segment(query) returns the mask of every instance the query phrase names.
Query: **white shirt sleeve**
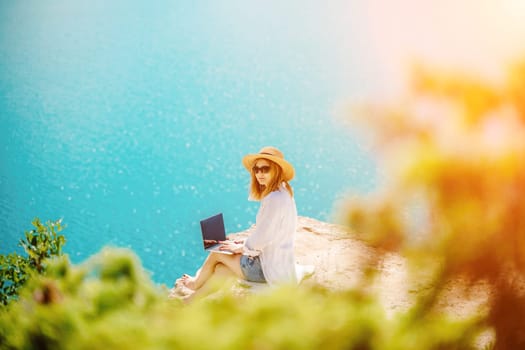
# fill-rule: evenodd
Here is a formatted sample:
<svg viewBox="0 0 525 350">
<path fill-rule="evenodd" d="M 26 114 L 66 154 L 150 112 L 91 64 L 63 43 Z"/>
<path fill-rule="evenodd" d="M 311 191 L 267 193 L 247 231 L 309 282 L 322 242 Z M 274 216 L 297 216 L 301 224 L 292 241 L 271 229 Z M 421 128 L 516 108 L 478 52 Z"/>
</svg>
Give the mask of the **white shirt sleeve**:
<svg viewBox="0 0 525 350">
<path fill-rule="evenodd" d="M 279 192 L 274 192 L 265 197 L 261 203 L 261 206 L 257 215 L 255 230 L 247 239 L 245 243 L 245 250 L 249 255 L 253 255 L 253 251 L 260 251 L 274 240 L 283 217 L 281 208 L 283 204 L 282 198 Z"/>
</svg>

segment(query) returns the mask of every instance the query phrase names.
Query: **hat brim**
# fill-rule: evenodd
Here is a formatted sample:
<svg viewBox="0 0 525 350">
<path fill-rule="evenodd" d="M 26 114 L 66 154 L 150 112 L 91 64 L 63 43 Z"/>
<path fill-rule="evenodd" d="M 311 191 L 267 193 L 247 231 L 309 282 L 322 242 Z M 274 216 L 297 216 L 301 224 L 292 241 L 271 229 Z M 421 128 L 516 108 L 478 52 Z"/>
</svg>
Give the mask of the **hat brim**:
<svg viewBox="0 0 525 350">
<path fill-rule="evenodd" d="M 245 156 L 242 160 L 242 162 L 246 169 L 251 173 L 255 162 L 258 159 L 266 159 L 271 161 L 279 165 L 283 171 L 283 176 L 285 181 L 289 181 L 293 179 L 295 174 L 295 171 L 293 167 L 289 162 L 282 158 L 275 156 L 267 154 L 250 154 Z"/>
</svg>

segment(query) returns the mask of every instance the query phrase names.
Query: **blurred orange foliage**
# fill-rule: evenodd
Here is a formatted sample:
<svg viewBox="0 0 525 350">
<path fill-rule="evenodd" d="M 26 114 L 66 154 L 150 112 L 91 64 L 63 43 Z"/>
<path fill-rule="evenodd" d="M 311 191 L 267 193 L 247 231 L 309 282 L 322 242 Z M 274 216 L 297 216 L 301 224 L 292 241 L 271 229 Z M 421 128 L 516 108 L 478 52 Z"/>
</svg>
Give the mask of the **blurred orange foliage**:
<svg viewBox="0 0 525 350">
<path fill-rule="evenodd" d="M 440 268 L 436 275 L 436 289 L 443 285 L 439 281 L 461 276 L 473 282 L 486 281 L 493 286 L 492 306 L 487 320 L 496 332 L 495 349 L 525 348 L 525 335 L 519 329 L 525 322 L 525 298 L 523 277 L 525 267 L 525 60 L 510 68 L 505 82 L 498 86 L 461 73 L 440 72 L 420 66 L 414 68 L 409 90 L 396 106 L 369 104 L 349 113 L 354 126 L 367 134 L 378 159 L 383 186 L 367 198 L 353 198 L 345 208 L 346 218 L 350 225 L 373 243 L 387 249 L 405 251 L 417 265 L 420 258 L 432 258 L 440 262 Z"/>
</svg>

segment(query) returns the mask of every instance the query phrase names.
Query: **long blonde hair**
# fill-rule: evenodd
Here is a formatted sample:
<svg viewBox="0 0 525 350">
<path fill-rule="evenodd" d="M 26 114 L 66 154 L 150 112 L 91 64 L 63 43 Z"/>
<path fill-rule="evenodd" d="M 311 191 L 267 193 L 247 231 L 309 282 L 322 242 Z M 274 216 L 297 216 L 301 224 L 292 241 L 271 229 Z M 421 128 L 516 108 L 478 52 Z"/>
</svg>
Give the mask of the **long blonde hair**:
<svg viewBox="0 0 525 350">
<path fill-rule="evenodd" d="M 284 181 L 284 175 L 281 167 L 276 163 L 268 159 L 264 158 L 259 158 L 252 163 L 255 164 L 259 159 L 263 159 L 269 162 L 270 166 L 271 181 L 267 186 L 259 184 L 252 168 L 251 172 L 250 170 L 251 175 L 250 194 L 251 198 L 257 200 L 261 200 L 265 197 L 270 193 L 275 191 L 279 189 L 282 183 L 284 183 L 287 190 L 293 198 L 293 190 L 288 181 Z"/>
</svg>

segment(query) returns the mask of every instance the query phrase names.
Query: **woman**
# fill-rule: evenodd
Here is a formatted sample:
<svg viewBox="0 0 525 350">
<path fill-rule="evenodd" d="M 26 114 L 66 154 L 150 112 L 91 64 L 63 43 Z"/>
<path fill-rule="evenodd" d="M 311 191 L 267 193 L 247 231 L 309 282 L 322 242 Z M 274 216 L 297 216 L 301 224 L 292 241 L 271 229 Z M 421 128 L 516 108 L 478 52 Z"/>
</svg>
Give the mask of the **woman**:
<svg viewBox="0 0 525 350">
<path fill-rule="evenodd" d="M 294 177 L 294 167 L 284 157 L 281 151 L 274 147 L 263 147 L 258 154 L 249 154 L 243 158 L 242 163 L 251 174 L 250 199 L 260 201 L 260 206 L 256 219 L 255 231 L 244 242 L 234 241 L 227 241 L 221 249 L 232 251 L 232 255 L 211 252 L 195 276 L 184 275 L 176 282 L 194 291 L 199 291 L 211 277 L 221 269 L 229 274 L 248 281 L 272 284 L 283 283 L 297 283 L 294 252 L 294 239 L 297 223 L 297 213 L 292 189 L 288 182 Z"/>
</svg>

